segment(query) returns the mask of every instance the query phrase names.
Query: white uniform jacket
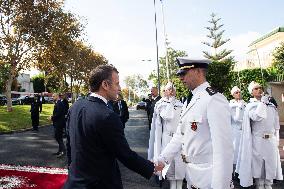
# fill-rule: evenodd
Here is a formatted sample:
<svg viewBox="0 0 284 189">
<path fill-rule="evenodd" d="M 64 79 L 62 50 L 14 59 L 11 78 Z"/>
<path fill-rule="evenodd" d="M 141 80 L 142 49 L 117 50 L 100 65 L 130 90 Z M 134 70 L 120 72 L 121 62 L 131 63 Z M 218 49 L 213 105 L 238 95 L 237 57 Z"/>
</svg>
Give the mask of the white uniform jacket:
<svg viewBox="0 0 284 189">
<path fill-rule="evenodd" d="M 233 148 L 231 122 L 231 118 L 228 101 L 223 95 L 214 91 L 207 82 L 205 82 L 192 91 L 193 96 L 190 102 L 182 113 L 177 131 L 173 138 L 163 151 L 158 160 L 168 163 L 178 154 L 182 154 L 184 161 L 186 164 L 186 177 L 187 181 L 196 187 L 203 189 L 207 189 L 211 188 L 218 189 L 229 189 L 230 187 L 231 177 L 233 169 Z"/>
<path fill-rule="evenodd" d="M 172 138 L 177 129 L 178 124 L 183 104 L 179 101 L 172 97 L 172 98 L 165 100 L 162 101 L 155 109 L 155 115 L 156 113 L 155 120 L 152 121 L 155 125 L 155 132 L 154 153 L 154 160 L 157 160 L 161 152 L 170 141 Z M 171 163 L 170 167 L 167 171 L 167 179 L 172 180 L 181 180 L 185 178 L 185 165 L 180 155 L 177 155 Z"/>
<path fill-rule="evenodd" d="M 233 137 L 234 155 L 234 164 L 238 163 L 237 162 L 237 160 L 239 149 L 240 140 L 241 136 L 242 124 L 244 111 L 246 104 L 243 100 L 237 101 L 235 99 L 231 99 L 229 104 L 231 111 L 231 121 L 233 133 Z"/>
<path fill-rule="evenodd" d="M 275 106 L 272 103 L 266 104 L 255 99 L 251 99 L 249 104 L 247 105 L 245 109 L 242 127 L 242 133 L 236 171 L 239 173 L 240 185 L 244 187 L 252 186 L 253 182 L 253 178 L 261 178 L 261 170 L 264 160 L 265 162 L 265 179 L 271 179 L 283 180 L 280 158 L 278 147 L 279 143 L 279 129 L 280 129 L 278 113 Z"/>
</svg>

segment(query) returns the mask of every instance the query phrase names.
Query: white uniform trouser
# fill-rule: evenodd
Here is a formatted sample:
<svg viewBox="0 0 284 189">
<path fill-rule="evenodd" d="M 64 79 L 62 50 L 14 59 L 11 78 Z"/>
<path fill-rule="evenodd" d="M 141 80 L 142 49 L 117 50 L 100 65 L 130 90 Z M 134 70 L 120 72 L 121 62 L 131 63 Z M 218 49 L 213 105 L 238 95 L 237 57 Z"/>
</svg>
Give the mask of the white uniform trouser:
<svg viewBox="0 0 284 189">
<path fill-rule="evenodd" d="M 170 189 L 182 189 L 183 180 L 171 180 L 169 181 L 170 183 Z"/>
<path fill-rule="evenodd" d="M 273 180 L 267 179 L 265 179 L 265 162 L 264 160 L 261 168 L 261 178 L 257 178 L 255 179 L 256 183 L 256 189 L 272 189 Z"/>
</svg>

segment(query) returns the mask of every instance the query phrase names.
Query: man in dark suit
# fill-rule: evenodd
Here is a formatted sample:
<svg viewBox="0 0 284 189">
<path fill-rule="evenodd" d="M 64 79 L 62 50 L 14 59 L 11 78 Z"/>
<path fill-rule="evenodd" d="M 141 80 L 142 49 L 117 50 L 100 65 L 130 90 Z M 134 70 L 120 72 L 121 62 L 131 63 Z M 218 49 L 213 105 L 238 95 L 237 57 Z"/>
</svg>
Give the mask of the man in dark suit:
<svg viewBox="0 0 284 189">
<path fill-rule="evenodd" d="M 125 137 L 122 123 L 118 115 L 107 107 L 107 101 L 116 99 L 120 89 L 118 71 L 113 66 L 107 65 L 101 65 L 91 72 L 89 82 L 92 93 L 88 98 L 75 102 L 69 110 L 67 121 L 67 151 L 69 168 L 68 178 L 63 189 L 121 189 L 123 188 L 117 159 L 130 169 L 140 174 L 148 180 L 155 171 L 161 170 L 161 166 L 156 166 L 151 162 L 139 156 L 133 151 L 130 148 Z"/>
<path fill-rule="evenodd" d="M 54 128 L 54 132 L 55 138 L 59 146 L 58 151 L 59 152 L 54 153 L 55 156 L 56 154 L 58 158 L 63 156 L 64 155 L 66 150 L 63 141 L 63 130 L 65 126 L 65 109 L 64 105 L 60 99 L 58 94 L 56 93 L 55 92 L 52 96 L 55 104 L 54 107 L 53 114 L 50 118 L 50 120 L 52 120 Z"/>
<path fill-rule="evenodd" d="M 121 93 L 119 93 L 117 99 L 114 103 L 113 106 L 113 110 L 118 114 L 120 118 L 124 128 L 125 128 L 125 125 L 129 118 L 129 113 L 127 104 L 123 99 L 123 97 Z"/>
<path fill-rule="evenodd" d="M 35 96 L 32 101 L 31 106 L 31 110 L 30 108 L 32 123 L 33 131 L 38 131 L 39 121 L 40 105 L 39 105 L 40 103 L 37 96 Z"/>
<path fill-rule="evenodd" d="M 64 113 L 65 121 L 65 125 L 63 131 L 63 138 L 66 138 L 66 124 L 67 114 L 69 109 L 69 105 L 68 98 L 67 94 L 61 94 L 60 97 L 62 103 L 64 107 Z"/>
<path fill-rule="evenodd" d="M 157 102 L 161 99 L 161 95 L 160 97 L 158 91 L 157 87 L 152 87 L 151 89 L 152 101 L 150 110 L 149 121 L 150 121 L 149 124 L 149 131 L 151 128 L 151 126 L 153 115 L 156 102 Z"/>
<path fill-rule="evenodd" d="M 151 94 L 148 94 L 148 98 L 144 100 L 146 101 L 143 102 L 146 102 L 146 109 L 147 115 L 149 126 L 150 128 L 150 121 L 151 123 L 150 118 L 150 114 L 152 101 L 152 97 Z"/>
</svg>

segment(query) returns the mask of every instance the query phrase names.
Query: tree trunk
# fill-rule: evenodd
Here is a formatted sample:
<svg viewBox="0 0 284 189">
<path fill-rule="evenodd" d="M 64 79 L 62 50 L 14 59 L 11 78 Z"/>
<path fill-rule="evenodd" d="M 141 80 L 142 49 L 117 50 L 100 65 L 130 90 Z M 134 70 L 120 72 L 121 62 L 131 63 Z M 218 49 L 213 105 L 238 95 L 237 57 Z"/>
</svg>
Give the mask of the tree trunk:
<svg viewBox="0 0 284 189">
<path fill-rule="evenodd" d="M 6 89 L 7 105 L 7 111 L 10 112 L 12 111 L 12 103 L 11 92 L 11 88 L 14 76 L 13 78 L 13 74 L 9 74 L 8 81 L 6 83 Z"/>
</svg>

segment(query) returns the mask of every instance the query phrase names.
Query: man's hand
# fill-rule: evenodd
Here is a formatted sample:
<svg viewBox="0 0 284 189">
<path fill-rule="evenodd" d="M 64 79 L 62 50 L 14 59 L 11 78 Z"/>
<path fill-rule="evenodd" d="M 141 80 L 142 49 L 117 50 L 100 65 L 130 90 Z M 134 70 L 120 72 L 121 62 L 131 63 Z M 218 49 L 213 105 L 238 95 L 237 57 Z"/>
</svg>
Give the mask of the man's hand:
<svg viewBox="0 0 284 189">
<path fill-rule="evenodd" d="M 154 173 L 159 172 L 161 172 L 165 166 L 165 164 L 161 162 L 157 161 L 159 162 L 155 163 Z"/>
<path fill-rule="evenodd" d="M 52 121 L 52 116 L 48 117 L 48 120 L 51 121 Z"/>
</svg>

